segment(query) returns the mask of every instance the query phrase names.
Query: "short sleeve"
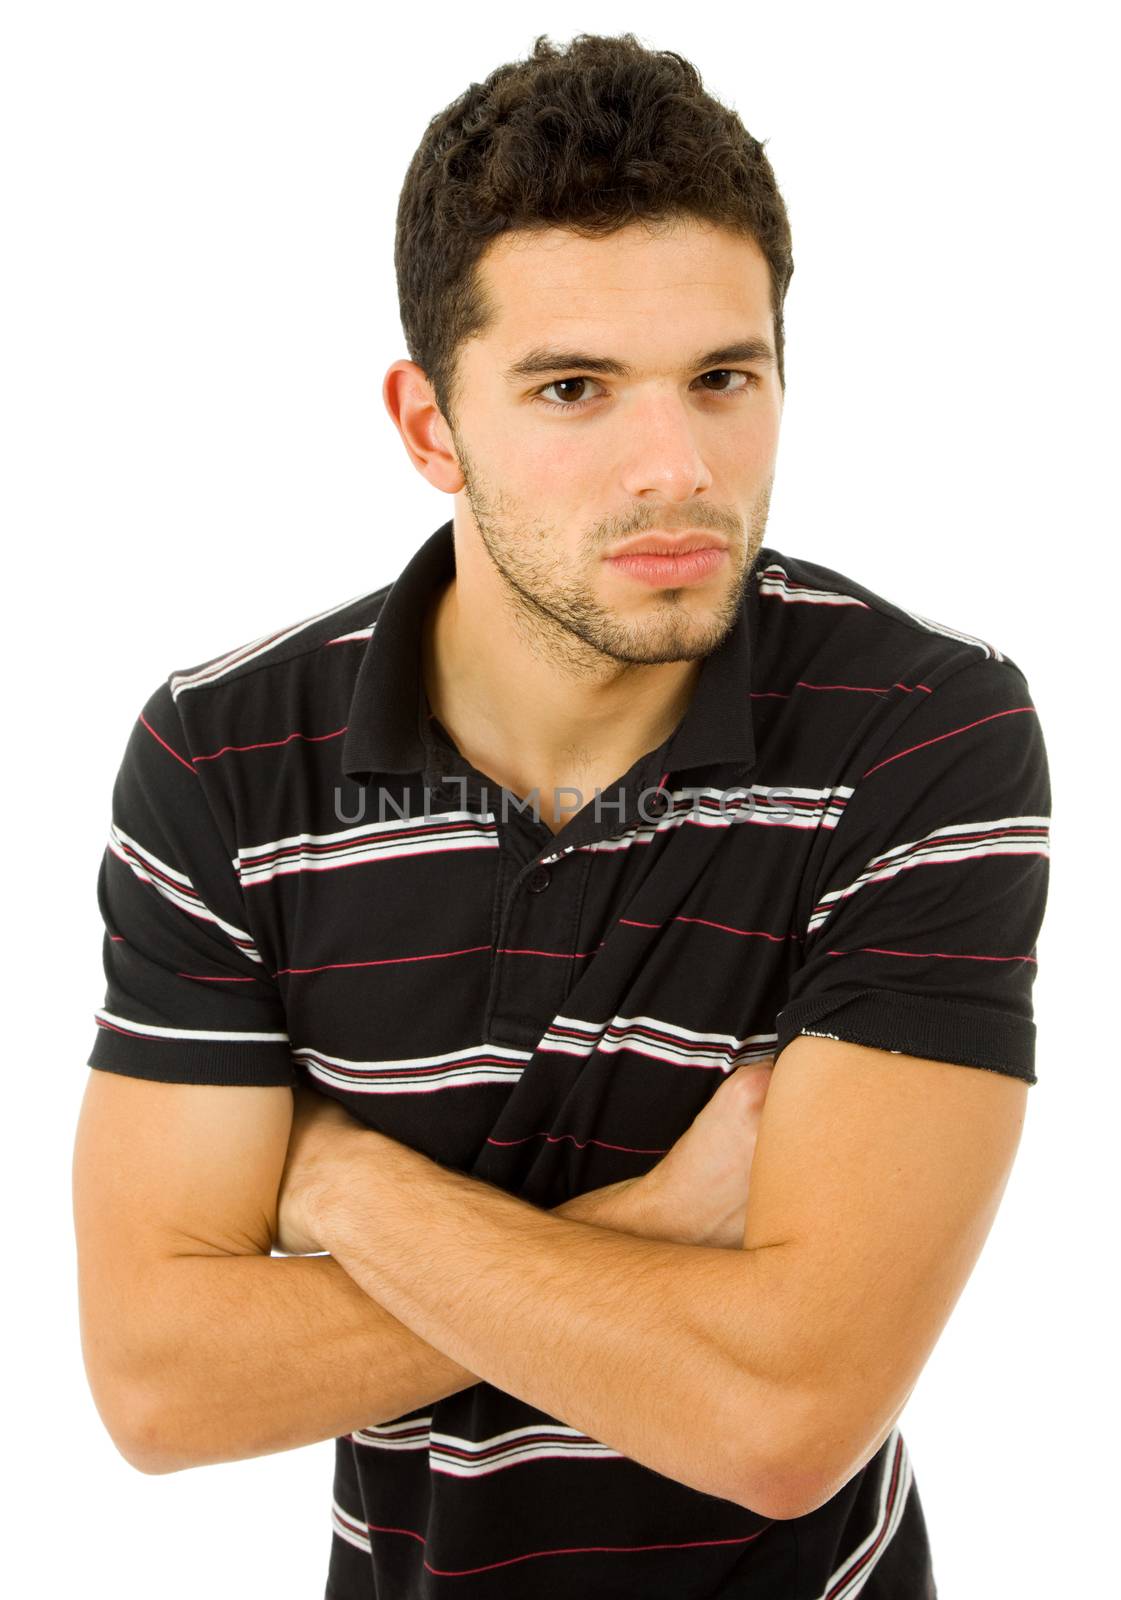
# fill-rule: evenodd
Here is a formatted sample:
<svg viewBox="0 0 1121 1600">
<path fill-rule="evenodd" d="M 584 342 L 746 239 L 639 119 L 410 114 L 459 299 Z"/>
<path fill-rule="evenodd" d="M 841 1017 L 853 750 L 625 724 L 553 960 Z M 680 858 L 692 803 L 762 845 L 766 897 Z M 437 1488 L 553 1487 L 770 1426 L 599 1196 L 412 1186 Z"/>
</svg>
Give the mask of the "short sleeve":
<svg viewBox="0 0 1121 1600">
<path fill-rule="evenodd" d="M 230 843 L 224 839 L 191 760 L 183 726 L 167 683 L 150 695 L 130 735 L 114 785 L 110 829 L 97 880 L 97 896 L 104 924 L 103 959 L 106 984 L 104 1006 L 95 1013 L 97 1030 L 88 1066 L 160 1081 L 255 1085 L 294 1084 L 283 1000 L 249 930 Z"/>
<path fill-rule="evenodd" d="M 877 748 L 857 775 L 813 872 L 803 928 L 803 956 L 777 1019 L 777 1055 L 799 1033 L 817 1034 L 915 1056 L 991 1069 L 1036 1083 L 1032 995 L 1048 882 L 1051 797 L 1047 753 L 1024 674 L 1006 659 L 995 657 L 957 668 L 935 687 L 915 687 L 921 698 Z"/>
</svg>

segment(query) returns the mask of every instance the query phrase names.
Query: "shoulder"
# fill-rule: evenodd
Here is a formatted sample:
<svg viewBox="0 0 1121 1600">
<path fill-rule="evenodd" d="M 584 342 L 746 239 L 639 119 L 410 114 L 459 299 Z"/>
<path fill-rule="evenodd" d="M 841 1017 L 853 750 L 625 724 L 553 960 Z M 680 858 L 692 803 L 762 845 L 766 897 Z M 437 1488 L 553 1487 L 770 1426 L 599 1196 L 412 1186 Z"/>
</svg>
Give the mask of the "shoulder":
<svg viewBox="0 0 1121 1600">
<path fill-rule="evenodd" d="M 147 694 L 132 730 L 127 761 L 145 768 L 160 761 L 156 746 L 174 767 L 209 777 L 221 754 L 327 735 L 345 723 L 357 675 L 390 584 L 268 631 L 198 663 L 171 671 Z"/>
<path fill-rule="evenodd" d="M 1022 668 L 995 644 L 945 621 L 920 614 L 848 574 L 765 546 L 757 557 L 752 605 L 751 700 L 757 743 L 768 767 L 802 782 L 807 771 L 832 784 L 855 788 L 873 773 L 892 776 L 894 790 L 907 779 L 926 782 L 934 769 L 979 757 L 1022 770 L 1036 789 L 1045 781 L 1045 758 L 1031 691 Z"/>
<path fill-rule="evenodd" d="M 171 672 L 166 681 L 171 698 L 178 702 L 180 697 L 217 686 L 230 687 L 263 670 L 276 671 L 303 663 L 327 647 L 345 643 L 358 643 L 370 636 L 391 585 L 349 599 L 321 611 L 273 629 L 263 635 L 237 645 L 198 664 Z"/>
<path fill-rule="evenodd" d="M 941 680 L 974 663 L 987 662 L 1023 677 L 1020 667 L 993 642 L 958 627 L 952 620 L 934 619 L 892 599 L 853 576 L 820 563 L 764 545 L 759 552 L 753 571 L 757 598 L 760 662 L 770 665 L 780 660 L 811 660 L 840 669 L 847 663 L 866 671 L 906 671 Z"/>
</svg>

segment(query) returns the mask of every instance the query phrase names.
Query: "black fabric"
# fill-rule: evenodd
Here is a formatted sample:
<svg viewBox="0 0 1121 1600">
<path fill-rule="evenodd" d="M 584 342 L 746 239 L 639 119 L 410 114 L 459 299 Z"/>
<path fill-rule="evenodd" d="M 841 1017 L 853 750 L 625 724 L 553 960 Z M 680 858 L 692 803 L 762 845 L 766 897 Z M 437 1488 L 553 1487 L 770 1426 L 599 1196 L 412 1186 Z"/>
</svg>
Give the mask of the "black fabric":
<svg viewBox="0 0 1121 1600">
<path fill-rule="evenodd" d="M 544 1207 L 651 1168 L 736 1065 L 775 1056 L 803 1032 L 1036 1080 L 1032 988 L 1046 895 L 1049 782 L 1045 747 L 1022 671 L 991 645 L 910 613 L 832 569 L 764 547 L 757 558 L 734 631 L 704 662 L 682 723 L 555 835 L 462 757 L 426 705 L 419 636 L 426 609 L 455 572 L 450 522 L 423 543 L 395 583 L 168 678 L 148 697 L 123 756 L 100 880 L 107 990 L 89 1065 L 162 1081 L 269 1084 L 309 1081 L 370 1125 L 440 1161 Z M 866 1598 L 934 1593 L 923 1517 L 899 1428 L 839 1495 L 808 1517 L 777 1523 L 659 1476 L 484 1382 L 404 1417 L 337 1440 L 329 1594 L 386 1597 L 721 1596 L 854 1594 L 853 1561 Z"/>
</svg>

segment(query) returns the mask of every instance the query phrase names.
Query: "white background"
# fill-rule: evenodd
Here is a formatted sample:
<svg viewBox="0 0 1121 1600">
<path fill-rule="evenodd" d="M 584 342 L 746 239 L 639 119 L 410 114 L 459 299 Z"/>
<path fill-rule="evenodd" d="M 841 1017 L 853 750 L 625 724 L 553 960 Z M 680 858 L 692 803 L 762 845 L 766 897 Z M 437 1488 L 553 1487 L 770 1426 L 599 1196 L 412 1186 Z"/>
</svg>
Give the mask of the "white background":
<svg viewBox="0 0 1121 1600">
<path fill-rule="evenodd" d="M 326 1572 L 333 1444 L 155 1478 L 136 1473 L 116 1452 L 91 1403 L 79 1350 L 69 1182 L 72 1139 L 103 989 L 95 885 L 114 777 L 136 711 L 167 673 L 389 581 L 452 506 L 413 471 L 379 397 L 385 367 L 404 354 L 391 267 L 399 183 L 428 119 L 472 81 L 528 51 L 536 33 L 623 32 L 686 55 L 766 146 L 792 217 L 796 270 L 786 307 L 788 392 L 768 543 L 847 573 L 904 606 L 988 639 L 1026 671 L 1048 743 L 1054 792 L 1053 879 L 1036 988 L 1039 1074 L 1019 1155 L 993 1234 L 902 1419 L 930 1529 L 941 1600 L 1106 1593 L 1113 1568 L 1117 1326 L 1104 1301 L 1117 1261 L 1113 1182 L 1117 1125 L 1113 664 L 1117 394 L 1116 124 L 1104 7 L 806 4 L 684 7 L 653 3 L 505 6 L 246 3 L 38 4 L 4 6 L 0 26 L 3 520 L 6 528 L 8 941 L 4 1419 L 10 1521 L 0 1582 L 22 1594 L 319 1597 Z"/>
</svg>

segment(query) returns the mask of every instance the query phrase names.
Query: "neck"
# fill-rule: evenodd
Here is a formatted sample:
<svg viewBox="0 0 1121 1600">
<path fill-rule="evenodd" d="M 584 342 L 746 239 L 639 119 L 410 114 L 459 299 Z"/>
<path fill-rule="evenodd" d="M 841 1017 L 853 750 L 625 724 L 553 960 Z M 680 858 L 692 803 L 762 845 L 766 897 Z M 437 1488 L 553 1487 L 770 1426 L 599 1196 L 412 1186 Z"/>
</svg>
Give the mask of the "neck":
<svg viewBox="0 0 1121 1600">
<path fill-rule="evenodd" d="M 614 661 L 569 635 L 556 652 L 546 655 L 538 638 L 528 636 L 501 589 L 503 580 L 488 561 L 463 560 L 457 547 L 456 575 L 428 610 L 422 633 L 422 663 L 429 705 L 468 762 L 516 794 L 575 785 L 591 794 L 595 782 L 604 787 L 622 775 L 638 758 L 664 741 L 684 717 L 702 664 L 701 659 L 648 665 Z"/>
</svg>

